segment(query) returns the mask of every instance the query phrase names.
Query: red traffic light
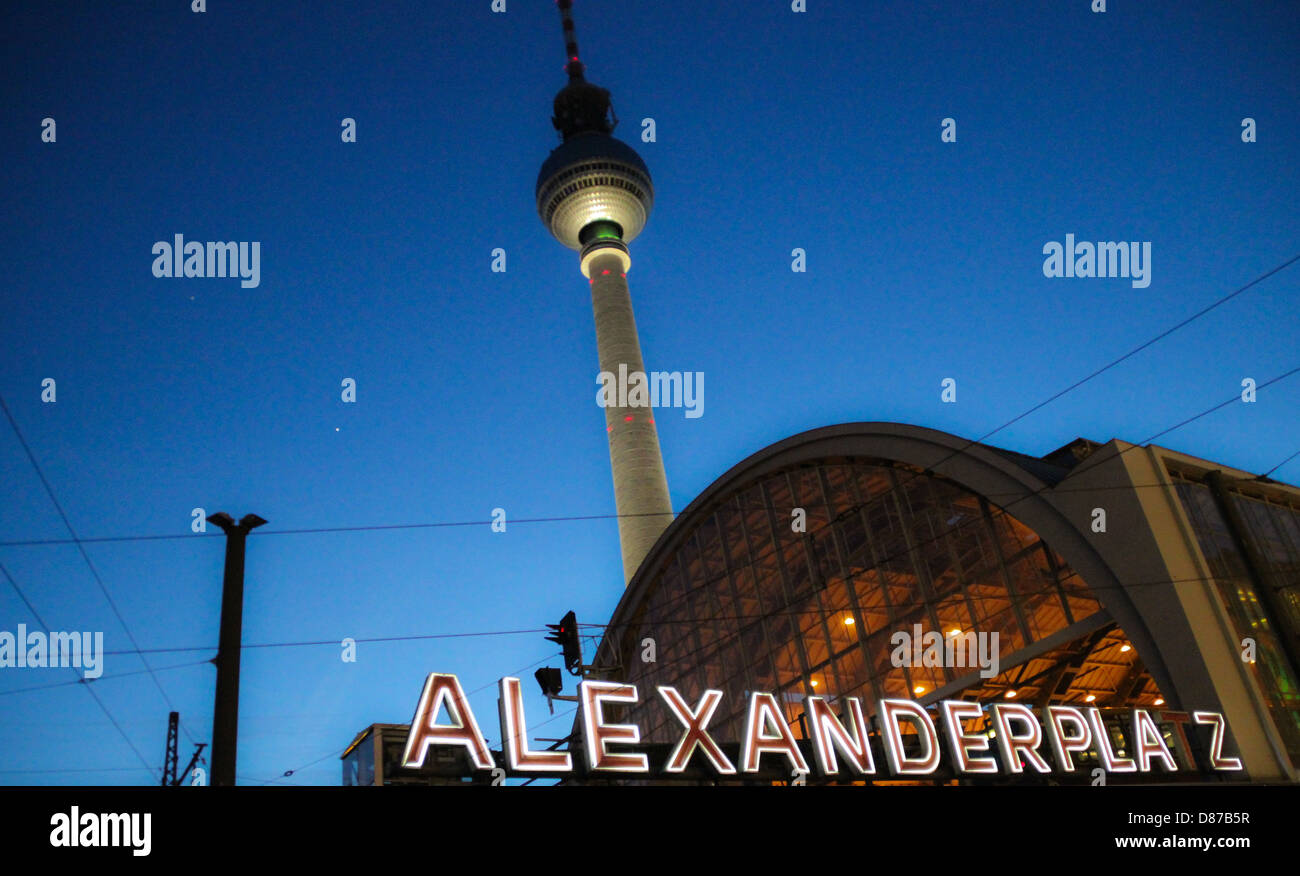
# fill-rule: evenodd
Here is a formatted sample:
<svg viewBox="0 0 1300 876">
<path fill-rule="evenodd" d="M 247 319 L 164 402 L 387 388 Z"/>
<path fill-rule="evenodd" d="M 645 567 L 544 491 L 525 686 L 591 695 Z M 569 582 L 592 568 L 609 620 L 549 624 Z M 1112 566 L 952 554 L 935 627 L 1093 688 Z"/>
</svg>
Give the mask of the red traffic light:
<svg viewBox="0 0 1300 876">
<path fill-rule="evenodd" d="M 573 675 L 581 675 L 582 662 L 581 647 L 578 634 L 578 625 L 574 611 L 569 611 L 558 624 L 546 624 L 547 628 L 554 632 L 545 639 L 560 645 L 562 649 L 566 667 Z"/>
</svg>

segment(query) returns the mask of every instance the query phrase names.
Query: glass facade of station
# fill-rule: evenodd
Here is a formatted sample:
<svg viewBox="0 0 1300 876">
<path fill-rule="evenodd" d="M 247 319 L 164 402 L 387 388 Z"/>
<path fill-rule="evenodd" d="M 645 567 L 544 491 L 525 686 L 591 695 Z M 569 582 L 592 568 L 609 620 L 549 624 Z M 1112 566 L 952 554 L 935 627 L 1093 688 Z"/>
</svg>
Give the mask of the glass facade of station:
<svg viewBox="0 0 1300 876">
<path fill-rule="evenodd" d="M 1014 700 L 1036 706 L 1059 703 L 1119 710 L 1140 706 L 1157 710 L 1164 701 L 1137 653 L 1083 581 L 1040 537 L 1007 511 L 951 481 L 893 461 L 840 458 L 768 471 L 692 513 L 693 524 L 674 553 L 653 559 L 641 594 L 606 634 L 600 662 L 622 666 L 621 677 L 637 685 L 644 699 L 623 712 L 649 742 L 672 743 L 680 736 L 680 725 L 657 700 L 655 685 L 673 685 L 692 703 L 709 687 L 724 691 L 724 699 L 709 726 L 719 740 L 739 740 L 750 691 L 775 692 L 797 737 L 806 737 L 803 702 L 807 696 L 860 697 L 869 714 L 882 696 L 926 701 L 927 695 L 983 701 Z M 1000 673 L 985 679 L 977 667 L 895 665 L 894 633 L 920 631 L 964 636 L 969 632 L 998 634 Z M 654 639 L 654 661 L 645 661 L 646 639 Z M 1043 641 L 1072 626 L 1065 639 Z"/>
</svg>

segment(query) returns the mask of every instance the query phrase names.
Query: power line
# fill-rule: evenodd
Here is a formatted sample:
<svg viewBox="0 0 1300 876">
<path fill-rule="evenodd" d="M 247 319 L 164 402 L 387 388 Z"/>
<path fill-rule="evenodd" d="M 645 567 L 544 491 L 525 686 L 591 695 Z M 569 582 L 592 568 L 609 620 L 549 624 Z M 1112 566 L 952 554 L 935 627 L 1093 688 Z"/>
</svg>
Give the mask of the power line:
<svg viewBox="0 0 1300 876">
<path fill-rule="evenodd" d="M 1143 440 L 1140 444 L 1145 445 L 1164 435 L 1241 400 L 1238 394 L 1233 396 L 1213 407 L 1186 419 Z M 1300 372 L 1300 365 L 1278 376 L 1258 385 L 1258 388 L 1263 388 Z"/>
<path fill-rule="evenodd" d="M 89 685 L 81 685 L 92 697 L 147 770 L 157 777 L 159 771 L 151 765 L 135 745 L 102 701 Z M 50 629 L 32 605 L 3 564 L 0 564 L 0 570 L 43 629 Z M 69 667 L 70 671 L 76 672 L 76 670 Z"/>
<path fill-rule="evenodd" d="M 545 628 L 519 630 L 435 634 L 362 638 L 352 638 L 355 643 L 370 643 L 425 640 L 531 634 L 546 632 Z M 241 644 L 240 649 L 293 647 L 330 645 L 339 646 L 343 639 L 336 638 L 327 640 L 301 641 Z M 156 648 L 139 651 L 130 650 L 104 651 L 105 655 L 144 653 L 167 653 L 215 650 L 215 646 L 191 646 L 187 647 Z"/>
<path fill-rule="evenodd" d="M 114 767 L 112 768 L 87 768 L 65 769 L 0 769 L 0 774 L 42 774 L 75 773 L 122 772 L 131 772 L 147 770 L 143 767 Z"/>
<path fill-rule="evenodd" d="M 0 405 L 33 468 L 62 521 L 75 542 L 80 554 L 90 570 L 94 579 L 131 643 L 138 652 L 139 646 L 130 629 L 90 558 L 83 544 L 77 539 L 77 535 L 34 455 L 2 395 L 0 393 Z M 141 659 L 170 710 L 177 711 L 158 678 L 145 658 L 141 655 Z M 194 744 L 193 736 L 184 728 L 189 741 Z"/>
<path fill-rule="evenodd" d="M 248 776 L 236 775 L 237 780 L 246 784 L 255 783 L 264 786 L 270 784 L 275 784 L 294 787 L 306 787 L 298 783 L 290 782 L 278 778 L 264 781 L 253 777 Z"/>
<path fill-rule="evenodd" d="M 992 431 L 968 443 L 960 452 L 973 445 L 981 442 L 1097 377 L 1136 354 L 1160 341 L 1251 288 L 1269 277 L 1281 271 L 1300 260 L 1300 253 L 1283 263 L 1259 276 L 1147 341 L 1137 346 L 1105 365 L 1013 418 Z"/>
<path fill-rule="evenodd" d="M 491 521 L 450 521 L 431 523 L 395 525 L 356 526 L 289 530 L 255 531 L 249 536 L 347 532 L 490 525 Z M 114 543 L 159 540 L 191 540 L 197 538 L 223 537 L 223 533 L 193 533 L 162 535 L 133 535 L 78 539 L 82 543 Z M 618 519 L 626 517 L 662 516 L 662 512 L 572 516 L 511 520 L 511 524 L 544 522 Z M 1152 488 L 1164 488 L 1167 484 L 1158 483 L 1086 487 L 1063 487 L 1055 489 L 1053 493 L 1123 491 Z M 38 539 L 34 540 L 0 541 L 0 547 L 51 546 L 74 544 L 73 539 Z M 1022 495 L 1018 492 L 990 492 L 983 495 L 990 499 Z M 1266 477 L 1300 454 L 1298 451 L 1258 478 Z"/>
<path fill-rule="evenodd" d="M 0 696 L 16 694 L 79 684 L 88 684 L 142 674 L 150 670 L 144 669 L 143 669 L 109 675 L 105 675 L 95 678 L 82 678 L 74 681 L 54 683 L 23 688 L 12 689 L 0 691 Z M 210 665 L 211 660 L 204 660 L 169 666 L 157 667 L 155 671 L 165 671 L 204 665 Z M 105 655 L 112 652 L 104 652 Z"/>
<path fill-rule="evenodd" d="M 550 653 L 538 660 L 526 666 L 509 673 L 508 677 L 517 677 L 522 673 L 556 657 L 556 653 Z M 482 691 L 499 684 L 499 679 L 497 680 L 488 682 L 466 693 L 466 696 L 471 696 Z"/>
<path fill-rule="evenodd" d="M 469 521 L 451 521 L 405 524 L 345 526 L 271 530 L 258 530 L 249 536 L 293 535 L 393 530 L 490 526 L 494 520 L 473 520 Z M 193 533 L 138 535 L 67 539 L 35 539 L 0 542 L 0 547 L 35 546 L 163 540 L 180 540 L 202 538 L 221 537 L 222 533 Z M 629 514 L 577 515 L 511 519 L 507 522 L 512 525 L 535 523 L 544 523 L 618 519 L 628 517 L 665 516 L 664 511 Z"/>
<path fill-rule="evenodd" d="M 1298 450 L 1264 473 L 1256 477 L 1256 480 L 1261 480 L 1267 478 L 1273 473 L 1290 461 L 1300 455 L 1300 450 Z"/>
</svg>

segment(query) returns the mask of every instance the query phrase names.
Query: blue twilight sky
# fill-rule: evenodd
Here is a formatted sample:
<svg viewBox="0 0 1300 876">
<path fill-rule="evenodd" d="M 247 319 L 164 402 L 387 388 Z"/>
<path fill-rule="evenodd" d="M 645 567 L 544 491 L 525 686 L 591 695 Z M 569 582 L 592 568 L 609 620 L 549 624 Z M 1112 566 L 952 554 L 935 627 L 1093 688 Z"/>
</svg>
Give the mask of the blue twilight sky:
<svg viewBox="0 0 1300 876">
<path fill-rule="evenodd" d="M 539 629 L 572 608 L 585 624 L 607 620 L 623 589 L 615 519 L 487 526 L 494 506 L 513 519 L 614 513 L 606 434 L 595 398 L 596 350 L 589 292 L 576 261 L 538 222 L 533 197 L 538 167 L 557 142 L 549 102 L 565 81 L 559 16 L 548 0 L 429 2 L 256 2 L 167 0 L 121 4 L 33 0 L 3 4 L 0 154 L 6 223 L 0 250 L 8 278 L 0 297 L 0 391 L 78 536 L 187 535 L 193 508 L 263 515 L 270 530 L 478 521 L 465 527 L 252 536 L 249 543 L 243 641 L 255 644 Z M 657 416 L 674 507 L 681 508 L 736 461 L 793 433 L 845 421 L 900 421 L 976 438 L 1296 254 L 1300 19 L 1295 2 L 1112 1 L 1101 15 L 1085 0 L 895 3 L 813 0 L 798 14 L 787 0 L 576 0 L 574 19 L 589 78 L 612 91 L 619 129 L 650 165 L 658 196 L 629 276 L 647 368 L 705 373 L 704 416 Z M 458 672 L 494 746 L 496 678 L 520 671 L 535 735 L 564 736 L 570 718 L 548 722 L 531 673 L 555 651 L 541 633 L 362 644 L 352 664 L 337 645 L 245 649 L 238 775 L 253 783 L 302 767 L 288 783 L 339 784 L 338 752 L 368 723 L 409 721 L 426 672 Z M 1037 456 L 1081 436 L 1139 441 L 1300 364 L 1296 264 L 988 441 Z M 110 654 L 92 689 L 151 767 L 161 768 L 169 699 L 194 741 L 210 740 L 215 669 L 199 662 L 216 654 L 223 540 L 195 535 L 179 539 L 94 543 L 84 548 L 140 648 L 196 648 L 147 656 L 166 698 L 133 653 Z M 74 679 L 69 669 L 0 669 L 0 783 L 111 784 L 156 782 L 81 685 L 5 693 Z M 1156 443 L 1259 473 L 1300 448 L 1300 374 L 1164 437 Z M 109 652 L 134 648 L 75 545 L 0 546 L 0 562 L 51 629 L 103 631 Z M 8 422 L 0 420 L 0 542 L 70 537 Z M 175 236 L 261 242 L 261 281 L 154 278 L 152 245 Z M 1150 241 L 1152 282 L 1044 277 L 1044 243 L 1077 239 Z M 0 631 L 38 625 L 9 581 L 0 576 Z M 957 404 L 939 402 L 943 378 L 958 380 Z M 356 119 L 357 142 L 340 142 L 342 118 Z M 956 119 L 957 142 L 940 142 L 943 118 Z M 1256 119 L 1258 142 L 1242 142 L 1242 118 Z M 507 250 L 507 272 L 490 271 L 493 248 Z M 357 380 L 356 404 L 341 401 L 341 380 Z M 807 272 L 791 272 L 793 248 L 807 250 Z M 655 119 L 657 142 L 641 142 L 641 119 Z M 57 380 L 57 402 L 41 403 L 43 379 Z M 57 142 L 41 142 L 43 118 L 55 118 Z M 1275 476 L 1300 481 L 1300 459 Z"/>
</svg>

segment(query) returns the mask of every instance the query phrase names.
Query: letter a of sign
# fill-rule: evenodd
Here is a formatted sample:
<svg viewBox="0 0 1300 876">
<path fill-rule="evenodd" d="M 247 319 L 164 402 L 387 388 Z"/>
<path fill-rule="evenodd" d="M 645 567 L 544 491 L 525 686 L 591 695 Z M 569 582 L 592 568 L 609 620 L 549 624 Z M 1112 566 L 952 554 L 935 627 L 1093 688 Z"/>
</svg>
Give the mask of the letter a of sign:
<svg viewBox="0 0 1300 876">
<path fill-rule="evenodd" d="M 793 770 L 809 773 L 808 766 L 773 694 L 752 692 L 741 755 L 743 772 L 751 773 L 759 771 L 759 761 L 763 753 L 782 754 L 786 756 Z"/>
<path fill-rule="evenodd" d="M 467 749 L 471 761 L 476 769 L 487 770 L 495 766 L 485 740 L 470 709 L 466 696 L 456 676 L 451 674 L 429 673 L 413 718 L 401 764 L 409 769 L 423 766 L 428 748 L 433 745 L 460 745 Z M 451 724 L 435 724 L 439 711 L 445 704 Z"/>
</svg>

